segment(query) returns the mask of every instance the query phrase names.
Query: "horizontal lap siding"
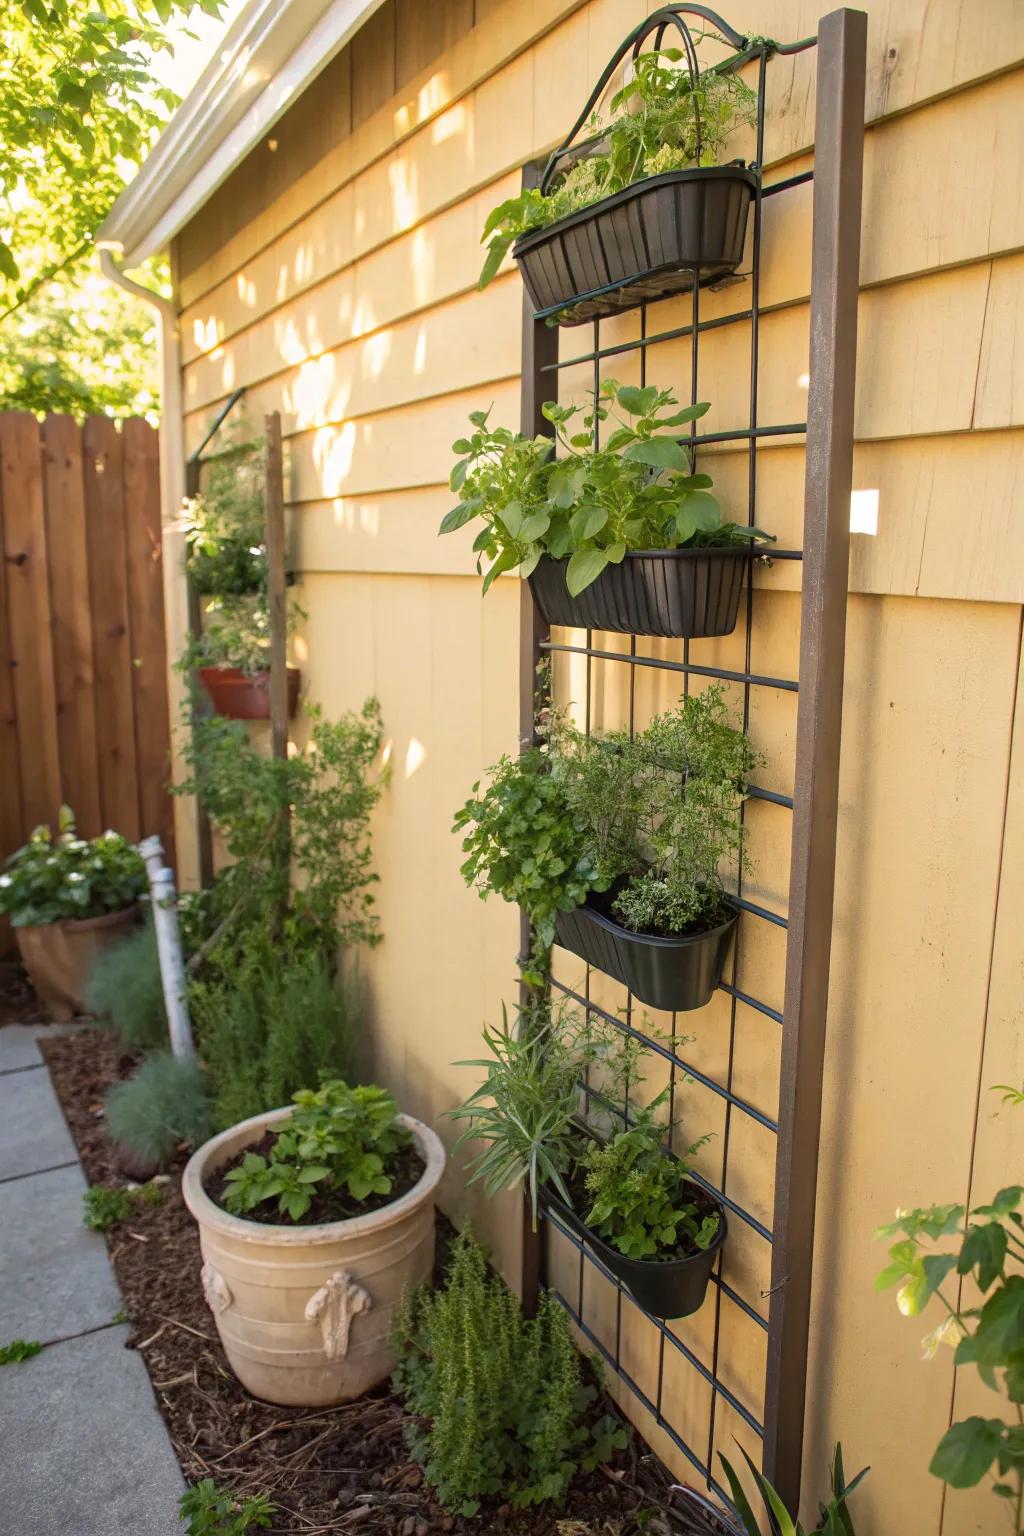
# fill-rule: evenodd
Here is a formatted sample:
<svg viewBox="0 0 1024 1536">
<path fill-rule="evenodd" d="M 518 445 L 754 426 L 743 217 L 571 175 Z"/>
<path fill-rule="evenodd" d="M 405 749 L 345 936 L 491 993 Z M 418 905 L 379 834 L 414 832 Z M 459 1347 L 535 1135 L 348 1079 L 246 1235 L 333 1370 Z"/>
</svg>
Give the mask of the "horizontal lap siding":
<svg viewBox="0 0 1024 1536">
<path fill-rule="evenodd" d="M 853 538 L 833 992 L 821 1187 L 807 1481 L 815 1489 L 833 1439 L 875 1469 L 858 1502 L 864 1535 L 969 1536 L 990 1515 L 983 1499 L 943 1493 L 925 1467 L 949 1416 L 950 1360 L 920 1364 L 917 1330 L 870 1287 L 881 1253 L 869 1236 L 897 1203 L 967 1196 L 973 1155 L 980 1199 L 1010 1154 L 1006 1118 L 975 1084 L 1019 1080 L 1021 845 L 1024 811 L 1020 733 L 1010 769 L 1024 576 L 1016 558 L 1024 442 L 1019 297 L 1024 269 L 1022 16 L 1012 1 L 871 0 L 855 488 L 878 495 L 878 536 Z M 251 415 L 281 409 L 306 621 L 296 642 L 310 694 L 331 712 L 380 694 L 394 775 L 374 828 L 385 943 L 369 960 L 375 1069 L 412 1109 L 435 1119 L 467 1090 L 471 1075 L 449 1063 L 477 1052 L 478 1029 L 511 994 L 516 931 L 512 912 L 463 889 L 450 817 L 483 767 L 516 742 L 517 583 L 506 579 L 481 601 L 467 531 L 439 541 L 452 443 L 471 409 L 492 405 L 495 421 L 517 425 L 521 286 L 511 270 L 478 295 L 479 231 L 487 209 L 518 186 L 518 163 L 554 145 L 615 44 L 648 7 L 631 0 L 476 0 L 472 31 L 464 1 L 437 8 L 446 50 L 412 70 L 431 37 L 385 15 L 361 42 L 359 106 L 346 108 L 344 64 L 334 65 L 333 130 L 299 102 L 214 200 L 212 228 L 186 230 L 176 252 L 182 319 L 187 442 L 194 447 L 226 393 L 245 384 Z M 765 202 L 760 421 L 799 422 L 806 412 L 810 188 Z M 812 53 L 771 65 L 768 179 L 808 169 L 814 66 Z M 799 566 L 779 561 L 757 573 L 757 657 L 778 676 L 796 676 Z M 742 324 L 701 338 L 701 392 L 714 403 L 705 430 L 745 425 L 749 329 Z M 798 438 L 767 444 L 759 456 L 759 518 L 788 548 L 800 540 L 804 451 Z M 750 721 L 768 788 L 792 790 L 794 696 L 755 688 Z M 771 1115 L 778 1069 L 778 1033 L 739 1005 L 735 1091 Z M 762 803 L 750 809 L 756 900 L 783 905 L 789 861 L 786 813 Z M 764 1340 L 734 1308 L 724 1307 L 720 1354 L 738 1398 L 759 1415 Z M 763 1217 L 771 1210 L 771 1149 L 760 1127 L 733 1118 L 735 1195 Z M 805 0 L 735 0 L 728 20 L 785 39 L 813 32 L 819 8 Z M 472 1212 L 510 1273 L 516 1266 L 514 1201 L 496 1212 L 449 1175 L 447 1209 Z M 741 962 L 767 1002 L 780 1006 L 784 949 L 777 931 L 750 924 Z M 727 1277 L 749 1298 L 767 1285 L 767 1247 L 742 1229 L 729 1242 Z M 720 997 L 698 1018 L 693 1065 L 714 1075 L 724 1070 L 729 1014 Z M 667 1368 L 666 1412 L 698 1425 L 708 1409 L 692 1371 Z M 626 1315 L 623 1361 L 652 1390 L 658 1351 L 642 1320 Z M 726 505 L 744 505 L 747 456 L 727 447 L 706 456 Z M 621 718 L 627 669 L 600 666 L 594 718 L 609 725 Z M 652 377 L 679 387 L 690 371 L 685 339 L 652 353 Z M 672 676 L 640 670 L 636 698 L 641 719 L 672 701 Z M 720 1106 L 696 1088 L 685 1103 L 696 1128 L 722 1129 Z M 700 659 L 731 667 L 742 662 L 743 631 L 702 648 Z M 706 316 L 744 308 L 750 288 L 739 284 L 707 298 Z M 716 1449 L 750 1436 L 735 1414 L 719 1406 Z M 588 1320 L 600 1326 L 611 1303 L 596 1276 L 588 1280 Z M 568 657 L 555 669 L 562 697 L 580 696 L 580 667 Z M 650 312 L 660 330 L 689 320 L 684 300 Z M 710 1318 L 697 1315 L 680 1335 L 704 1353 Z M 682 1473 L 686 1467 L 641 1411 L 636 1422 Z M 604 343 L 636 336 L 635 314 L 605 326 Z M 591 330 L 562 333 L 563 358 L 587 351 Z M 591 365 L 564 371 L 563 396 L 589 386 Z M 636 360 L 609 358 L 605 373 L 634 379 Z M 639 641 L 641 654 L 671 654 L 661 642 Z"/>
</svg>

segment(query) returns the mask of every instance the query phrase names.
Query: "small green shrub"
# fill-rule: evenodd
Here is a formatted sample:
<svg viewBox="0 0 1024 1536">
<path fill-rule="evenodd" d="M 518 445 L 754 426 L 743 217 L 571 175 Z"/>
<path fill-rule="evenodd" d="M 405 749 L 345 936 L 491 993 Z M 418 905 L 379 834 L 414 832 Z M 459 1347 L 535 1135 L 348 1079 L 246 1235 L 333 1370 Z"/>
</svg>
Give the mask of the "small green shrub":
<svg viewBox="0 0 1024 1536">
<path fill-rule="evenodd" d="M 467 1515 L 475 1514 L 483 1498 L 492 1494 L 518 1507 L 550 1501 L 561 1502 L 575 1473 L 604 1461 L 628 1440 L 621 1422 L 609 1415 L 587 1421 L 597 1390 L 582 1383 L 582 1365 L 563 1310 L 546 1295 L 535 1318 L 526 1320 L 516 1298 L 489 1268 L 484 1253 L 468 1231 L 454 1242 L 445 1286 L 436 1292 L 425 1287 L 406 1298 L 397 1324 L 395 1384 L 417 1422 L 407 1428 L 408 1443 L 443 1505 Z"/>
<path fill-rule="evenodd" d="M 667 1155 L 664 1143 L 667 1128 L 656 1121 L 656 1111 L 668 1096 L 664 1093 L 643 1109 L 634 1111 L 629 1126 L 613 1134 L 607 1142 L 589 1141 L 579 1163 L 592 1204 L 584 1217 L 586 1224 L 624 1255 L 636 1259 L 677 1258 L 680 1249 L 705 1250 L 719 1231 L 719 1213 L 703 1213 L 687 1182 L 688 1162 Z M 688 1159 L 710 1138 L 705 1137 L 687 1150 Z"/>
<path fill-rule="evenodd" d="M 146 1166 L 162 1167 L 167 1165 L 181 1141 L 196 1146 L 208 1136 L 210 1127 L 209 1105 L 201 1071 L 195 1062 L 176 1058 L 168 1052 L 151 1055 L 132 1079 L 111 1088 L 106 1097 L 106 1119 L 111 1139 L 134 1160 Z"/>
<path fill-rule="evenodd" d="M 359 1204 L 373 1195 L 389 1195 L 393 1185 L 392 1172 L 396 1158 L 411 1142 L 411 1134 L 397 1119 L 395 1102 L 385 1090 L 373 1085 L 350 1087 L 341 1080 L 325 1081 L 318 1090 L 303 1090 L 294 1095 L 296 1107 L 288 1121 L 276 1132 L 268 1157 L 249 1151 L 226 1174 L 225 1207 L 235 1214 L 246 1214 L 259 1205 L 276 1199 L 279 1214 L 299 1223 L 312 1206 L 314 1194 Z"/>
<path fill-rule="evenodd" d="M 74 815 L 67 805 L 61 807 L 57 837 L 47 826 L 38 826 L 28 842 L 8 858 L 0 875 L 0 913 L 7 912 L 14 926 L 43 925 L 65 920 L 93 918 L 132 907 L 149 888 L 144 863 L 135 846 L 111 830 L 90 841 L 76 837 Z"/>
<path fill-rule="evenodd" d="M 119 1222 L 126 1220 L 131 1216 L 134 1205 L 130 1191 L 124 1188 L 99 1185 L 89 1186 L 83 1197 L 83 1225 L 92 1230 L 106 1232 Z"/>
<path fill-rule="evenodd" d="M 255 1495 L 239 1500 L 209 1477 L 189 1487 L 179 1502 L 179 1511 L 188 1536 L 242 1536 L 254 1528 L 269 1528 L 275 1507 L 266 1495 Z"/>
<path fill-rule="evenodd" d="M 151 920 L 117 944 L 100 951 L 92 965 L 86 988 L 85 999 L 88 1009 L 100 1019 L 109 1022 L 124 1047 L 130 1051 L 152 1051 L 167 1045 L 168 1033 L 155 931 Z"/>
<path fill-rule="evenodd" d="M 348 1078 L 354 1070 L 360 1018 L 359 986 L 350 971 L 334 977 L 330 964 L 318 947 L 281 954 L 266 935 L 251 935 L 238 953 L 223 952 L 217 973 L 191 986 L 189 1000 L 196 1036 L 215 1087 L 215 1121 L 220 1128 L 288 1103 L 298 1091 L 324 1074 Z"/>
<path fill-rule="evenodd" d="M 0 1366 L 24 1362 L 40 1353 L 44 1346 L 39 1341 L 28 1341 L 17 1339 L 0 1347 Z"/>
<path fill-rule="evenodd" d="M 191 585 L 201 595 L 239 595 L 266 591 L 267 582 L 266 522 L 264 506 L 264 442 L 241 431 L 205 465 L 202 494 L 185 502 L 186 568 Z"/>
</svg>

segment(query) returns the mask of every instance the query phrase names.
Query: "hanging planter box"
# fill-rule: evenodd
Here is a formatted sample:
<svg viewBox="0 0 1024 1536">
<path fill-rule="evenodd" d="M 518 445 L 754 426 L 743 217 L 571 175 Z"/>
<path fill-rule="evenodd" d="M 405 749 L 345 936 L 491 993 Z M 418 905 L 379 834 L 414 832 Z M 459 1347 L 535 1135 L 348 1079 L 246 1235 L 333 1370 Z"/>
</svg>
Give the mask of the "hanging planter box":
<svg viewBox="0 0 1024 1536">
<path fill-rule="evenodd" d="M 756 173 L 739 165 L 671 171 L 647 178 L 518 240 L 512 249 L 535 309 L 568 326 L 611 315 L 693 288 L 732 274 L 742 262 L 749 209 L 757 183 Z"/>
<path fill-rule="evenodd" d="M 269 671 L 250 676 L 235 668 L 213 667 L 199 667 L 198 675 L 217 713 L 228 718 L 243 720 L 264 720 L 270 718 Z M 297 707 L 301 674 L 299 668 L 287 667 L 287 697 L 289 718 L 293 717 Z"/>
<path fill-rule="evenodd" d="M 549 624 L 665 638 L 701 638 L 729 635 L 736 625 L 745 569 L 752 555 L 746 547 L 725 547 L 627 553 L 619 565 L 610 564 L 575 598 L 566 587 L 567 560 L 544 556 L 528 579 L 541 616 Z"/>
<path fill-rule="evenodd" d="M 569 912 L 557 914 L 555 942 L 627 987 L 640 1002 L 658 1010 L 682 1012 L 703 1008 L 710 1000 L 720 980 L 740 911 L 725 897 L 731 915 L 720 925 L 698 934 L 665 937 L 632 932 L 598 909 L 593 894 L 586 903 Z"/>
<path fill-rule="evenodd" d="M 718 1230 L 708 1248 L 679 1259 L 663 1260 L 640 1260 L 627 1257 L 608 1244 L 585 1224 L 575 1211 L 548 1187 L 542 1192 L 543 1203 L 568 1227 L 591 1247 L 606 1268 L 618 1279 L 637 1305 L 654 1318 L 673 1319 L 691 1315 L 703 1305 L 716 1257 L 727 1237 L 727 1224 L 724 1210 L 706 1191 L 688 1180 L 687 1187 L 704 1212 L 717 1211 L 719 1218 Z"/>
</svg>

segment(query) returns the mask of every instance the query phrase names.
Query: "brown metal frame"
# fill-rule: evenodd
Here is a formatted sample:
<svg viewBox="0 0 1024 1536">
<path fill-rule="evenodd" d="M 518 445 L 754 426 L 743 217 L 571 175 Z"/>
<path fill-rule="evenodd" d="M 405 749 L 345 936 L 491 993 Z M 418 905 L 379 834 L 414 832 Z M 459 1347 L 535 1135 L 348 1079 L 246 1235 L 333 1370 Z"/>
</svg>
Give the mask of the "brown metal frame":
<svg viewBox="0 0 1024 1536">
<path fill-rule="evenodd" d="M 823 17 L 818 30 L 809 396 L 807 423 L 799 693 L 776 1167 L 762 1465 L 788 1508 L 797 1511 L 801 1486 L 815 1212 L 833 908 L 844 650 L 846 623 L 864 120 L 866 15 L 844 8 Z M 529 435 L 551 430 L 539 412 L 550 390 L 544 377 L 558 362 L 558 332 L 537 319 L 527 298 L 524 302 L 521 427 Z M 521 599 L 519 724 L 522 749 L 534 741 L 536 669 L 550 638 L 524 581 Z M 534 1303 L 541 1280 L 541 1239 L 524 1216 L 522 1291 L 527 1306 Z M 539 184 L 540 168 L 524 168 L 524 187 Z M 524 917 L 521 948 L 527 953 L 531 937 Z M 681 673 L 705 671 L 690 665 L 687 646 Z M 759 427 L 760 434 L 799 429 Z M 758 315 L 755 274 L 754 327 Z M 750 432 L 752 457 L 758 433 Z"/>
</svg>

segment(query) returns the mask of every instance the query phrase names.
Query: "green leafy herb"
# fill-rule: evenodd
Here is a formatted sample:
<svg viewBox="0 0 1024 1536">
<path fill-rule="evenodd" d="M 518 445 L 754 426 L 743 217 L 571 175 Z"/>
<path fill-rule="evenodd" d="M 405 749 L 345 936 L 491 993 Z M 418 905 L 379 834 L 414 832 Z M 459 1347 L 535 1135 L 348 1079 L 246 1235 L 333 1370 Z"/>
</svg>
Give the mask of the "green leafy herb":
<svg viewBox="0 0 1024 1536">
<path fill-rule="evenodd" d="M 488 425 L 488 412 L 471 413 L 472 436 L 458 439 L 452 448 L 460 455 L 450 476 L 450 487 L 461 499 L 441 522 L 439 533 L 450 533 L 479 517 L 483 524 L 474 544 L 486 591 L 499 574 L 516 569 L 528 577 L 543 555 L 566 560 L 567 589 L 575 597 L 594 581 L 609 564 L 619 563 L 629 551 L 747 545 L 774 537 L 754 527 L 723 521 L 709 475 L 694 473 L 690 449 L 678 440 L 679 431 L 708 412 L 707 402 L 677 409 L 677 397 L 669 390 L 641 389 L 608 379 L 588 406 L 544 404 L 543 411 L 563 452 L 554 458 L 555 441 L 546 436 L 530 438 Z M 595 424 L 606 424 L 602 447 L 592 446 Z"/>
<path fill-rule="evenodd" d="M 718 162 L 732 133 L 741 125 L 752 122 L 757 96 L 735 73 L 724 73 L 721 65 L 704 70 L 693 81 L 687 68 L 678 68 L 682 55 L 678 49 L 668 48 L 638 56 L 633 77 L 609 102 L 609 123 L 603 128 L 599 113 L 591 121 L 592 138 L 581 155 L 573 155 L 548 196 L 532 188 L 502 203 L 488 215 L 481 239 L 489 245 L 478 287 L 483 288 L 493 279 L 513 241 L 652 175 Z"/>
<path fill-rule="evenodd" d="M 351 1087 L 339 1080 L 325 1081 L 318 1090 L 304 1090 L 294 1095 L 295 1111 L 275 1134 L 267 1157 L 249 1150 L 227 1173 L 224 1205 L 235 1214 L 246 1214 L 262 1204 L 276 1201 L 279 1214 L 291 1221 L 299 1223 L 311 1207 L 315 1193 L 342 1195 L 357 1203 L 391 1192 L 393 1167 L 397 1157 L 410 1143 L 410 1134 L 398 1120 L 394 1101 L 384 1089 L 370 1085 Z"/>
</svg>

